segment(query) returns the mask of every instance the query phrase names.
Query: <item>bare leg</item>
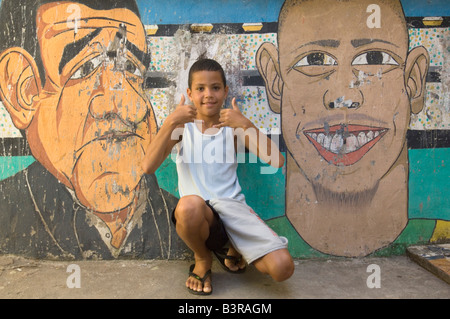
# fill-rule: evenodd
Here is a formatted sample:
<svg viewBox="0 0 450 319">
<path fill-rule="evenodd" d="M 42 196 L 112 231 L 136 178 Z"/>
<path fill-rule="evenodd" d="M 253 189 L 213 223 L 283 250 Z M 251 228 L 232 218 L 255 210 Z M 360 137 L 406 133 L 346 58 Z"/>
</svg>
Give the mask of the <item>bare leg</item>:
<svg viewBox="0 0 450 319">
<path fill-rule="evenodd" d="M 201 277 L 205 275 L 207 271 L 211 269 L 212 261 L 211 251 L 206 247 L 205 243 L 209 235 L 209 230 L 214 220 L 214 214 L 202 198 L 194 195 L 186 196 L 181 198 L 175 210 L 176 226 L 176 230 L 179 236 L 194 253 L 195 263 L 194 273 Z M 211 280 L 209 276 L 202 288 L 202 282 L 190 276 L 186 282 L 186 286 L 193 290 L 198 291 L 211 292 Z"/>
<path fill-rule="evenodd" d="M 280 282 L 286 280 L 292 276 L 295 267 L 292 258 L 287 249 L 279 249 L 268 254 L 253 262 L 254 266 L 261 272 L 269 275 L 276 281 Z"/>
</svg>

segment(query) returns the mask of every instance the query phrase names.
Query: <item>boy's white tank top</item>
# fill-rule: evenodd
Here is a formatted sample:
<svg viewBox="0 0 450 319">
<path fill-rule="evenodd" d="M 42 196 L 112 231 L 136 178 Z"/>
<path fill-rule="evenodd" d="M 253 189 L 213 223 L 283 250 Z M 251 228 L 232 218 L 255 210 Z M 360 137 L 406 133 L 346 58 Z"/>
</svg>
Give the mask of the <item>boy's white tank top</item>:
<svg viewBox="0 0 450 319">
<path fill-rule="evenodd" d="M 177 166 L 179 192 L 180 196 L 193 195 L 197 195 L 206 200 L 221 198 L 230 198 L 244 201 L 245 197 L 241 192 L 241 187 L 238 180 L 237 173 L 237 161 L 235 152 L 233 128 L 225 127 L 218 129 L 212 129 L 204 134 L 198 129 L 195 123 L 186 123 L 181 142 L 177 144 L 177 158 L 176 162 Z"/>
</svg>

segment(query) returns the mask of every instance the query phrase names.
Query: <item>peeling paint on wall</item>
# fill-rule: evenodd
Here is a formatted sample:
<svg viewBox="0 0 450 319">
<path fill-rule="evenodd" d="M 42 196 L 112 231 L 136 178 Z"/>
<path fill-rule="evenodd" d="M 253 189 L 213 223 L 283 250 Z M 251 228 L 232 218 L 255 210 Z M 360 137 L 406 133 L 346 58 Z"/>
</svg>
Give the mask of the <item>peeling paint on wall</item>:
<svg viewBox="0 0 450 319">
<path fill-rule="evenodd" d="M 277 232 L 288 237 L 291 251 L 295 257 L 338 255 L 343 256 L 402 253 L 405 246 L 414 243 L 448 239 L 449 206 L 443 194 L 448 193 L 449 101 L 449 54 L 450 26 L 445 15 L 436 26 L 420 15 L 407 16 L 405 38 L 388 41 L 399 47 L 404 39 L 409 40 L 406 51 L 424 47 L 429 57 L 425 86 L 423 105 L 406 114 L 399 108 L 381 119 L 380 108 L 398 98 L 390 89 L 395 86 L 390 80 L 401 55 L 381 41 L 373 48 L 345 56 L 352 46 L 340 50 L 332 47 L 354 31 L 377 32 L 376 26 L 367 31 L 367 3 L 356 5 L 350 1 L 334 11 L 348 18 L 328 33 L 327 51 L 322 44 L 314 50 L 315 56 L 293 55 L 289 63 L 271 69 L 272 77 L 265 73 L 284 45 L 291 51 L 300 46 L 296 41 L 310 36 L 312 42 L 320 44 L 320 28 L 308 29 L 301 10 L 291 7 L 287 12 L 293 15 L 294 29 L 305 33 L 286 41 L 280 36 L 282 21 L 268 18 L 282 7 L 283 1 L 267 3 L 257 9 L 271 11 L 243 22 L 239 17 L 251 15 L 232 9 L 229 21 L 193 21 L 177 12 L 178 21 L 190 21 L 185 24 L 169 24 L 149 1 L 143 0 L 136 7 L 132 1 L 114 1 L 115 10 L 101 13 L 126 23 L 126 33 L 119 23 L 111 38 L 101 36 L 94 59 L 86 58 L 73 66 L 62 82 L 55 81 L 61 74 L 55 73 L 50 82 L 57 86 L 65 82 L 71 109 L 58 108 L 58 119 L 69 113 L 72 121 L 53 123 L 51 113 L 35 112 L 38 107 L 29 107 L 18 116 L 9 105 L 8 93 L 14 92 L 12 83 L 4 83 L 0 111 L 1 192 L 0 207 L 0 252 L 14 253 L 43 258 L 117 258 L 121 257 L 182 258 L 187 251 L 168 222 L 168 217 L 178 197 L 175 167 L 169 158 L 154 176 L 143 176 L 139 168 L 139 149 L 176 106 L 187 87 L 187 73 L 191 64 L 200 56 L 216 59 L 224 67 L 230 87 L 229 98 L 236 97 L 242 112 L 259 128 L 269 134 L 280 134 L 280 147 L 288 159 L 287 166 L 273 175 L 259 175 L 260 162 L 240 164 L 240 180 L 249 203 Z M 74 143 L 90 126 L 80 127 L 74 136 L 68 129 L 87 108 L 89 96 L 104 88 L 108 98 L 99 110 L 98 122 L 90 119 L 98 146 L 89 139 L 52 157 L 50 150 L 59 149 L 64 136 L 66 145 Z M 73 38 L 79 39 L 90 34 L 82 28 L 83 19 L 73 20 L 73 13 L 88 13 L 80 3 L 67 12 L 61 5 L 55 13 L 39 16 L 38 23 L 60 20 L 72 23 Z M 57 44 L 52 48 L 47 54 L 29 46 L 33 32 L 16 37 L 20 42 L 10 45 L 26 50 L 40 64 L 36 54 L 43 54 L 45 72 L 59 71 Z M 32 21 L 29 0 L 11 1 L 24 14 L 10 22 L 10 15 L 1 15 L 2 37 Z M 148 123 L 136 142 L 114 135 L 114 118 L 120 118 L 138 130 L 138 123 Z M 381 1 L 381 28 L 389 27 L 384 36 L 400 35 L 401 23 L 382 15 L 388 10 Z M 390 149 L 386 141 L 395 129 L 401 137 L 395 164 L 389 163 Z M 3 52 L 8 47 L 2 47 L 0 61 L 7 61 L 17 69 L 26 65 Z M 22 87 L 33 93 L 45 73 L 36 70 L 36 82 L 29 80 Z M 355 94 L 358 90 L 381 92 L 374 103 Z M 327 13 L 322 6 L 309 2 L 317 22 Z M 320 222 L 319 202 L 326 198 L 327 223 Z M 349 171 L 350 183 L 343 183 L 342 172 L 359 166 L 364 176 Z M 328 96 L 318 99 L 314 109 L 308 107 L 314 96 L 328 89 Z M 64 170 L 58 168 L 63 161 L 79 164 L 78 169 Z M 151 63 L 142 69 L 138 60 L 145 61 L 145 44 L 151 57 Z M 384 65 L 366 69 L 367 59 L 384 61 Z M 305 73 L 317 86 L 308 87 L 302 78 L 292 79 Z M 145 24 L 141 26 L 130 12 L 138 9 Z M 326 182 L 308 190 L 305 176 L 309 180 Z M 361 191 L 367 179 L 374 183 L 370 193 Z M 304 158 L 296 158 L 299 143 L 304 143 Z M 353 74 L 341 72 L 343 65 L 350 65 L 353 60 Z M 93 72 L 92 82 L 73 85 Z M 360 207 L 371 208 L 357 218 L 351 218 L 353 211 L 365 211 Z M 414 0 L 402 1 L 404 12 L 409 12 L 408 2 L 418 6 Z M 327 108 L 334 116 L 319 115 L 320 108 Z M 45 148 L 39 147 L 41 137 L 50 141 Z M 313 61 L 321 64 L 319 73 L 309 64 Z M 58 103 L 49 99 L 44 106 L 49 109 Z M 306 128 L 307 118 L 315 118 L 315 124 Z M 352 43 L 364 43 L 365 33 Z M 88 181 L 86 172 L 98 174 Z M 351 19 L 355 26 L 344 32 Z M 385 176 L 391 176 L 396 182 L 388 183 Z M 376 211 L 390 212 L 380 218 Z M 20 75 L 12 71 L 13 83 Z M 103 4 L 90 10 L 105 10 Z M 58 133 L 49 133 L 56 128 L 64 128 Z M 91 187 L 91 192 L 82 191 L 84 187 Z M 373 155 L 381 147 L 381 156 Z M 28 97 L 27 103 L 39 101 Z M 137 33 L 131 25 L 139 25 Z M 364 120 L 376 118 L 371 124 Z M 411 94 L 406 86 L 403 93 Z M 3 0 L 2 8 L 10 2 Z M 135 46 L 123 47 L 128 42 Z M 101 214 L 95 211 L 103 206 Z"/>
</svg>

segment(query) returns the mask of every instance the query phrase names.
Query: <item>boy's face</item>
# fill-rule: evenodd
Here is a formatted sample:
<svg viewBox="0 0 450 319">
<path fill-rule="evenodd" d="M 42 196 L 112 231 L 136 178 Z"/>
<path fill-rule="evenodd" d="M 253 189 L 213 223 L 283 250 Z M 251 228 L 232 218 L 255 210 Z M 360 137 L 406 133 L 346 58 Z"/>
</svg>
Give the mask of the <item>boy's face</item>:
<svg viewBox="0 0 450 319">
<path fill-rule="evenodd" d="M 191 88 L 186 89 L 189 98 L 197 109 L 200 116 L 205 117 L 211 117 L 219 115 L 222 106 L 228 94 L 228 86 L 224 85 L 220 71 L 199 71 L 192 74 L 192 81 Z"/>
</svg>

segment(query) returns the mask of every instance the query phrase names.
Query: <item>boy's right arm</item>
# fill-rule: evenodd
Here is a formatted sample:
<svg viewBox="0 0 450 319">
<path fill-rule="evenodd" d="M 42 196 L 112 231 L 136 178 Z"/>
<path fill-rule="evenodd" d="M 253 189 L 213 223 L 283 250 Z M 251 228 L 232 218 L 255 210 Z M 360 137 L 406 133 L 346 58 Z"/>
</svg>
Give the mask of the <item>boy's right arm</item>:
<svg viewBox="0 0 450 319">
<path fill-rule="evenodd" d="M 170 153 L 173 147 L 180 141 L 181 137 L 174 139 L 172 136 L 175 129 L 184 127 L 184 123 L 193 122 L 196 116 L 196 108 L 191 105 L 185 105 L 185 98 L 183 94 L 180 103 L 175 110 L 165 120 L 157 134 L 151 138 L 150 144 L 147 148 L 142 164 L 141 163 L 142 168 L 146 174 L 153 174 L 165 160 Z"/>
</svg>

